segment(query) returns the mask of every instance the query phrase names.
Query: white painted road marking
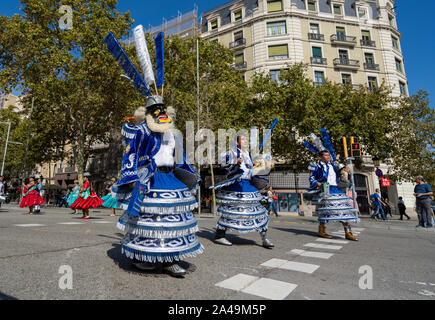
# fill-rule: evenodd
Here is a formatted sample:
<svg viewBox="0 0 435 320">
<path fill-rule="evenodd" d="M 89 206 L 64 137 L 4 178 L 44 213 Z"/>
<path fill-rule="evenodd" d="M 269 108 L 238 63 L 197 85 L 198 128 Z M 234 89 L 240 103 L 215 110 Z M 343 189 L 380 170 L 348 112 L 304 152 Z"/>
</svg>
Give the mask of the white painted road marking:
<svg viewBox="0 0 435 320">
<path fill-rule="evenodd" d="M 94 221 L 91 223 L 102 224 L 111 224 L 115 222 L 107 221 Z"/>
<path fill-rule="evenodd" d="M 326 239 L 320 238 L 315 241 L 322 242 L 330 243 L 341 244 L 347 244 L 350 242 L 348 241 L 332 239 Z"/>
<path fill-rule="evenodd" d="M 263 266 L 273 268 L 278 268 L 288 262 L 287 260 L 276 259 L 272 259 L 260 265 Z"/>
<path fill-rule="evenodd" d="M 320 249 L 340 250 L 341 249 L 344 247 L 340 246 L 328 245 L 316 243 L 309 243 L 304 245 L 304 246 L 309 247 Z"/>
<path fill-rule="evenodd" d="M 42 227 L 46 225 L 38 224 L 17 224 L 14 226 L 21 227 Z"/>
<path fill-rule="evenodd" d="M 351 229 L 357 231 L 361 232 L 367 229 L 363 228 L 353 228 Z"/>
<path fill-rule="evenodd" d="M 324 259 L 328 259 L 334 255 L 333 253 L 329 253 L 317 252 L 295 249 L 288 252 L 288 254 L 292 254 L 299 255 L 305 257 L 317 258 Z"/>
<path fill-rule="evenodd" d="M 239 274 L 235 276 L 223 281 L 216 284 L 214 285 L 220 287 L 237 291 L 240 291 L 259 279 L 258 277 L 248 275 L 244 274 Z"/>
<path fill-rule="evenodd" d="M 273 300 L 284 300 L 291 292 L 297 288 L 297 285 L 295 284 L 274 280 L 272 279 L 262 278 L 253 283 L 249 286 L 241 291 L 241 292 L 258 296 L 268 299 Z"/>
<path fill-rule="evenodd" d="M 75 222 L 67 222 L 63 223 L 57 223 L 60 225 L 82 225 L 85 223 Z"/>
<path fill-rule="evenodd" d="M 276 259 L 272 259 L 262 264 L 261 265 L 261 266 L 273 268 L 277 268 L 286 270 L 302 272 L 306 273 L 311 274 L 319 268 L 320 266 L 312 264 L 303 263 L 291 261 Z"/>
</svg>

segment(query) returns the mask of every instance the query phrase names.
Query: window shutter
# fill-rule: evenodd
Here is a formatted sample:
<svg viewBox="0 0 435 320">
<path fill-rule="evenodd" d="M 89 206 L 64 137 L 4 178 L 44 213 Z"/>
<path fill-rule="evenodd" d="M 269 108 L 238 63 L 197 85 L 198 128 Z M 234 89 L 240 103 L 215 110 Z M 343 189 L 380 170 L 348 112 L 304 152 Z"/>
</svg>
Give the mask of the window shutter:
<svg viewBox="0 0 435 320">
<path fill-rule="evenodd" d="M 278 0 L 280 1 L 268 1 L 267 5 L 268 7 L 268 12 L 283 11 L 282 0 Z"/>
<path fill-rule="evenodd" d="M 312 48 L 313 56 L 314 57 L 322 57 L 322 49 L 319 47 L 314 47 Z"/>
<path fill-rule="evenodd" d="M 288 56 L 288 46 L 286 45 L 280 45 L 278 46 L 269 46 L 269 57 L 276 56 Z"/>
</svg>

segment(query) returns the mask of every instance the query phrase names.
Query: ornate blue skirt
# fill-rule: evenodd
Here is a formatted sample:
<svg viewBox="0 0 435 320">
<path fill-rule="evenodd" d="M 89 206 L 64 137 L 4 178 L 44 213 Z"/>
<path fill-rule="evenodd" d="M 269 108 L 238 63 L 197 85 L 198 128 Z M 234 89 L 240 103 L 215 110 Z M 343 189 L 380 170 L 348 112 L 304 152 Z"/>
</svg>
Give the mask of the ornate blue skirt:
<svg viewBox="0 0 435 320">
<path fill-rule="evenodd" d="M 117 204 L 117 199 L 113 198 L 111 194 L 109 194 L 101 198 L 104 202 L 102 206 L 108 208 L 112 208 L 117 209 L 119 208 Z"/>
<path fill-rule="evenodd" d="M 217 195 L 217 200 L 221 203 L 216 212 L 221 216 L 217 224 L 217 229 L 225 229 L 234 230 L 243 233 L 256 231 L 260 231 L 267 228 L 269 220 L 267 210 L 259 203 L 264 198 L 256 188 L 251 184 L 250 180 L 241 180 L 241 181 L 226 187 Z"/>
<path fill-rule="evenodd" d="M 140 216 L 136 216 L 126 213 L 119 219 L 117 227 L 127 234 L 122 242 L 122 253 L 129 258 L 151 263 L 179 261 L 187 257 L 193 257 L 203 252 L 203 247 L 195 235 L 198 230 L 198 224 L 191 210 L 198 205 L 191 191 L 171 173 L 155 172 L 150 181 L 149 192 L 143 192 L 136 200 L 133 196 L 131 201 L 135 201 L 135 206 L 140 207 Z"/>
<path fill-rule="evenodd" d="M 335 186 L 330 186 L 330 192 L 329 196 L 325 199 L 318 200 L 313 202 L 316 206 L 316 211 L 313 215 L 319 216 L 318 220 L 320 223 L 337 222 L 352 222 L 359 223 L 359 220 L 354 213 L 358 212 L 352 205 L 352 199 L 350 198 Z"/>
</svg>

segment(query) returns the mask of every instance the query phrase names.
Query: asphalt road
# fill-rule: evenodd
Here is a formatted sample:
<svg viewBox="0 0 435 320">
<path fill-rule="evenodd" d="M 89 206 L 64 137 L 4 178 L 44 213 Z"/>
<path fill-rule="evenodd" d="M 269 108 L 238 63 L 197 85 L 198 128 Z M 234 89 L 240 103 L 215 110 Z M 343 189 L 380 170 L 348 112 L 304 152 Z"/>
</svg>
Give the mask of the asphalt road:
<svg viewBox="0 0 435 320">
<path fill-rule="evenodd" d="M 200 228 L 198 236 L 205 247 L 205 253 L 182 263 L 189 271 L 184 279 L 175 279 L 165 274 L 155 273 L 147 274 L 135 270 L 127 259 L 121 255 L 120 244 L 123 235 L 116 227 L 116 218 L 110 216 L 110 212 L 104 209 L 91 211 L 92 220 L 84 221 L 70 214 L 68 209 L 44 209 L 40 215 L 28 216 L 25 210 L 12 205 L 3 206 L 0 213 L 0 299 L 114 299 L 151 300 L 155 299 L 208 300 L 235 300 L 284 299 L 288 300 L 335 299 L 408 299 L 435 300 L 435 230 L 415 230 L 416 221 L 369 222 L 365 218 L 361 225 L 355 226 L 360 242 L 343 242 L 342 228 L 337 224 L 330 224 L 326 230 L 330 233 L 336 232 L 335 243 L 322 242 L 316 237 L 317 225 L 313 218 L 293 217 L 271 218 L 269 237 L 277 247 L 271 250 L 261 247 L 260 236 L 255 233 L 241 235 L 231 232 L 228 239 L 235 244 L 231 247 L 224 247 L 213 243 L 216 217 L 202 217 L 198 219 Z M 61 266 L 69 266 L 72 273 L 72 290 L 58 284 L 66 283 Z"/>
</svg>

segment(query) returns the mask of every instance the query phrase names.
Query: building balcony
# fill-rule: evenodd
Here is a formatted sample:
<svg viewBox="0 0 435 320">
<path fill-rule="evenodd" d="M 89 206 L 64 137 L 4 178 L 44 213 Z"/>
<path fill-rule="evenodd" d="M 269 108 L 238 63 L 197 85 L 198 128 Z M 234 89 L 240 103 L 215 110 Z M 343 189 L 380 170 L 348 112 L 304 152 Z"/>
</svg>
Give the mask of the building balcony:
<svg viewBox="0 0 435 320">
<path fill-rule="evenodd" d="M 309 40 L 324 41 L 325 39 L 323 34 L 312 33 L 308 33 L 308 36 Z"/>
<path fill-rule="evenodd" d="M 236 48 L 242 46 L 244 46 L 246 43 L 246 39 L 244 38 L 240 38 L 242 39 L 239 39 L 235 41 L 230 43 L 229 46 L 230 49 Z"/>
<path fill-rule="evenodd" d="M 333 62 L 335 67 L 339 67 L 340 68 L 356 70 L 360 68 L 360 64 L 359 60 L 355 60 L 343 58 L 335 58 Z"/>
<path fill-rule="evenodd" d="M 327 65 L 327 60 L 326 58 L 318 57 L 311 57 L 311 64 Z"/>
<path fill-rule="evenodd" d="M 339 35 L 335 34 L 331 36 L 331 42 L 332 44 L 343 45 L 354 47 L 357 43 L 356 37 L 351 36 Z"/>
<path fill-rule="evenodd" d="M 372 47 L 376 47 L 376 42 L 371 40 L 363 39 L 361 41 L 361 46 Z"/>
<path fill-rule="evenodd" d="M 245 60 L 244 62 L 232 64 L 231 67 L 237 70 L 246 69 L 247 67 L 247 63 Z"/>
<path fill-rule="evenodd" d="M 378 71 L 380 70 L 379 65 L 380 64 L 368 63 L 364 63 L 364 68 L 367 70 L 373 70 Z"/>
</svg>

